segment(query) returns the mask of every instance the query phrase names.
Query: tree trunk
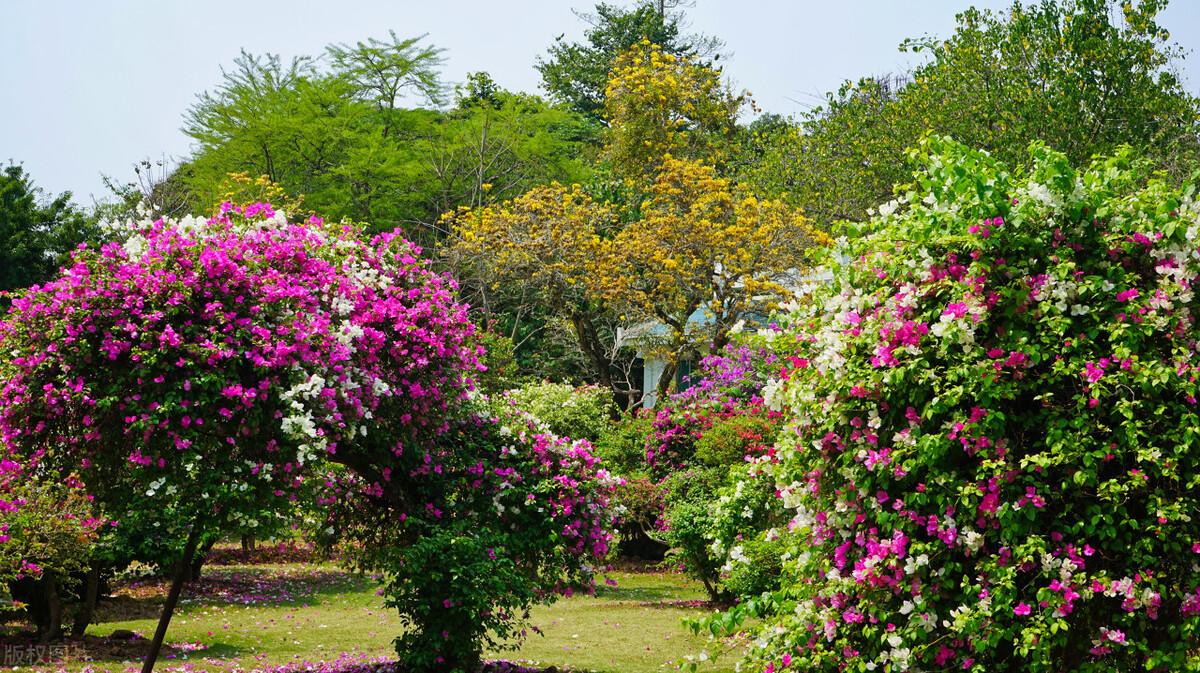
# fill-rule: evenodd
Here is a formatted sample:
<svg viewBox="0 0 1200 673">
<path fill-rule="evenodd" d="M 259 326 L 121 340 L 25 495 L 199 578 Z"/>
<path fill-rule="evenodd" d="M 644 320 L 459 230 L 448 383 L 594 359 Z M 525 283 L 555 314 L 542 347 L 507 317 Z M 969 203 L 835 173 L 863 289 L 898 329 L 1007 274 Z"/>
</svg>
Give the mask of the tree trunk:
<svg viewBox="0 0 1200 673">
<path fill-rule="evenodd" d="M 214 539 L 207 542 L 197 550 L 189 563 L 189 569 L 187 577 L 185 579 L 186 582 L 193 582 L 201 579 L 201 572 L 208 554 L 215 545 L 216 540 Z"/>
<path fill-rule="evenodd" d="M 730 334 L 731 326 L 722 325 L 718 320 L 718 326 L 715 332 L 712 340 L 709 345 L 709 355 L 720 355 L 723 350 L 731 341 Z"/>
<path fill-rule="evenodd" d="M 185 546 L 184 551 L 176 565 L 173 581 L 165 603 L 151 644 L 142 668 L 142 673 L 152 673 L 168 628 L 173 613 L 177 605 L 185 579 L 196 551 L 200 536 L 200 526 L 198 522 L 192 524 Z"/>
<path fill-rule="evenodd" d="M 256 542 L 255 537 L 252 533 L 241 535 L 241 545 L 242 551 L 247 553 L 255 551 Z"/>
<path fill-rule="evenodd" d="M 656 396 L 655 398 L 656 406 L 664 402 L 673 382 L 678 368 L 678 364 L 674 362 L 667 362 L 664 366 L 664 368 L 659 377 L 656 387 Z"/>
<path fill-rule="evenodd" d="M 581 349 L 588 358 L 596 372 L 600 384 L 615 391 L 607 358 L 605 358 L 595 326 L 587 315 L 579 311 L 574 311 L 571 315 L 571 320 Z"/>
<path fill-rule="evenodd" d="M 61 637 L 61 628 L 63 612 L 61 597 L 59 595 L 59 584 L 56 576 L 48 571 L 38 583 L 40 592 L 43 598 L 46 611 L 46 623 L 39 629 L 38 638 L 39 642 L 44 644 Z"/>
<path fill-rule="evenodd" d="M 708 574 L 703 574 L 700 579 L 711 603 L 718 603 L 722 601 L 722 592 L 717 588 L 717 584 L 706 575 Z"/>
<path fill-rule="evenodd" d="M 75 638 L 81 638 L 84 634 L 88 625 L 93 621 L 96 606 L 98 601 L 101 570 L 101 566 L 94 562 L 90 567 L 85 579 L 85 589 L 82 603 L 74 618 L 71 634 Z"/>
</svg>

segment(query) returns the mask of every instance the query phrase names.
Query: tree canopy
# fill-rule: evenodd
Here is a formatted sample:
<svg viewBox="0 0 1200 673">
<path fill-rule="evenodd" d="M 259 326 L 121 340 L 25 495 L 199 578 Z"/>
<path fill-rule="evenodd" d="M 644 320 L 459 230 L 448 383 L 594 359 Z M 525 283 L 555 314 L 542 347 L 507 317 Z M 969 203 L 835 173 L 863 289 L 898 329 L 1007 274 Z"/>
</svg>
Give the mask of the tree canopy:
<svg viewBox="0 0 1200 673">
<path fill-rule="evenodd" d="M 440 215 L 461 205 L 479 205 L 514 196 L 535 185 L 555 180 L 580 180 L 586 172 L 579 153 L 595 132 L 585 120 L 532 95 L 507 92 L 484 73 L 475 73 L 457 93 L 450 109 L 401 107 L 406 94 L 438 100 L 446 95 L 438 78 L 439 50 L 422 44 L 419 38 L 400 40 L 393 34 L 390 40 L 329 47 L 331 65 L 324 69 L 315 58 L 298 58 L 286 63 L 274 55 L 241 54 L 219 88 L 201 95 L 188 114 L 184 131 L 197 142 L 197 151 L 179 170 L 192 193 L 193 209 L 202 210 L 223 198 L 229 173 L 265 176 L 294 197 L 303 196 L 305 206 L 333 218 L 372 222 L 377 228 L 403 227 L 412 239 L 433 245 L 442 237 L 435 227 Z"/>
<path fill-rule="evenodd" d="M 948 135 L 1017 166 L 1028 161 L 1023 149 L 1037 139 L 1061 150 L 1074 162 L 1083 162 L 1127 143 L 1179 179 L 1200 155 L 1200 107 L 1195 97 L 1185 90 L 1174 69 L 1183 53 L 1157 21 L 1166 2 L 1117 3 L 1110 0 L 1074 0 L 1014 6 L 1001 12 L 971 8 L 958 15 L 956 32 L 944 39 L 929 37 L 904 41 L 900 49 L 928 55 L 929 60 L 911 73 L 851 81 L 829 96 L 826 105 L 806 115 L 798 126 L 765 149 L 761 160 L 749 165 L 742 177 L 772 194 L 785 192 L 823 226 L 839 219 L 863 220 L 868 209 L 891 198 L 892 186 L 908 179 L 905 150 L 916 145 L 926 132 Z"/>
</svg>

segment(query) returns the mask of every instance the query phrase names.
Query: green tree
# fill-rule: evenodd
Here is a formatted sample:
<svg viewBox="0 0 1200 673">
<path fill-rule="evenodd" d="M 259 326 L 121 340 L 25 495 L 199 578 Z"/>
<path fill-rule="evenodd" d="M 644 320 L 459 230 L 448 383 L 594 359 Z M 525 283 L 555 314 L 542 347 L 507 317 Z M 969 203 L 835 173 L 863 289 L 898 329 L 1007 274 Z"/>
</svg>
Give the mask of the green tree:
<svg viewBox="0 0 1200 673">
<path fill-rule="evenodd" d="M 213 92 L 203 92 L 185 117 L 184 132 L 195 141 L 198 149 L 187 164 L 187 181 L 195 195 L 195 210 L 204 211 L 218 201 L 227 174 L 244 172 L 254 176 L 264 175 L 297 195 L 319 193 L 327 190 L 333 167 L 343 164 L 356 128 L 365 124 L 370 105 L 357 99 L 349 81 L 319 73 L 312 58 L 297 58 L 286 64 L 276 55 L 257 56 L 244 52 L 234 62 L 234 68 L 224 71 L 224 82 Z"/>
<path fill-rule="evenodd" d="M 67 191 L 51 198 L 38 188 L 20 164 L 9 164 L 0 175 L 0 292 L 23 288 L 49 279 L 71 250 L 81 243 L 100 240 L 98 229 L 85 213 L 71 202 L 71 193 Z"/>
<path fill-rule="evenodd" d="M 669 12 L 679 3 L 642 2 L 630 10 L 603 2 L 596 5 L 594 14 L 578 14 L 590 27 L 585 33 L 585 42 L 567 42 L 560 36 L 544 58 L 539 58 L 535 66 L 541 74 L 544 88 L 552 99 L 594 119 L 599 119 L 604 108 L 605 90 L 609 75 L 617 58 L 643 40 L 659 45 L 665 53 L 706 62 L 720 60 L 723 43 L 717 38 L 696 34 L 684 34 L 683 17 L 679 12 Z"/>
<path fill-rule="evenodd" d="M 486 73 L 473 73 L 466 87 L 459 89 L 457 107 L 440 116 L 432 132 L 418 140 L 414 148 L 421 166 L 427 201 L 426 208 L 431 220 L 460 206 L 482 206 L 515 197 L 537 186 L 555 181 L 574 182 L 585 180 L 591 171 L 583 160 L 583 146 L 595 132 L 595 128 L 579 116 L 533 95 L 507 91 L 496 85 Z"/>
<path fill-rule="evenodd" d="M 334 73 L 353 87 L 357 97 L 374 105 L 383 117 L 383 134 L 387 135 L 391 129 L 389 119 L 396 109 L 399 98 L 409 90 L 435 103 L 440 100 L 444 89 L 438 68 L 442 65 L 442 49 L 419 44 L 428 36 L 424 35 L 405 39 L 399 39 L 394 31 L 389 31 L 389 41 L 372 38 L 352 45 L 338 44 L 328 46 L 326 51 L 332 62 Z"/>
<path fill-rule="evenodd" d="M 192 194 L 192 210 L 205 211 L 224 198 L 230 173 L 263 176 L 309 207 L 336 219 L 372 222 L 379 229 L 403 226 L 410 237 L 428 247 L 443 238 L 436 225 L 441 214 L 460 205 L 476 206 L 511 197 L 550 180 L 576 181 L 585 178 L 585 166 L 579 159 L 583 148 L 596 133 L 595 125 L 538 97 L 504 91 L 485 73 L 473 73 L 449 110 L 401 107 L 405 95 L 416 94 L 428 101 L 439 100 L 444 92 L 437 75 L 441 50 L 392 36 L 390 41 L 371 40 L 352 46 L 329 46 L 330 68 L 320 69 L 314 59 L 302 58 L 285 63 L 278 56 L 241 54 L 219 88 L 202 94 L 187 116 L 184 131 L 197 142 L 197 151 L 178 171 Z"/>
</svg>

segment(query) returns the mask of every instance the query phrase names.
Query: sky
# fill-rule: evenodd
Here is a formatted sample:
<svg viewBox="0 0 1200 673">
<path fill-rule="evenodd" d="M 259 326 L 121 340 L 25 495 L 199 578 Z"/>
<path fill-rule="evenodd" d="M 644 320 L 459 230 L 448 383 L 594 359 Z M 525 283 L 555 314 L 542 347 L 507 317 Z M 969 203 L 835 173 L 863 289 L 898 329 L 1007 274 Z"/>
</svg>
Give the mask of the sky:
<svg viewBox="0 0 1200 673">
<path fill-rule="evenodd" d="M 533 65 L 559 35 L 579 40 L 586 26 L 572 11 L 588 11 L 594 2 L 570 0 L 237 0 L 0 0 L 0 163 L 21 162 L 40 187 L 55 194 L 69 189 L 83 206 L 105 196 L 101 174 L 131 181 L 135 161 L 187 157 L 190 141 L 180 130 L 184 115 L 198 93 L 220 84 L 222 66 L 229 66 L 240 50 L 291 56 L 320 54 L 326 45 L 386 36 L 389 28 L 401 36 L 428 34 L 428 42 L 445 49 L 444 78 L 453 84 L 472 71 L 487 70 L 500 85 L 513 90 L 538 91 L 539 77 Z M 723 38 L 730 56 L 724 72 L 740 88 L 748 89 L 764 111 L 790 115 L 804 112 L 847 79 L 905 71 L 921 61 L 918 55 L 898 53 L 897 46 L 905 37 L 952 34 L 955 14 L 969 6 L 1004 8 L 1010 0 L 697 0 L 687 14 L 690 30 Z M 1192 53 L 1200 46 L 1200 0 L 1176 0 L 1160 18 L 1174 41 Z M 1182 73 L 1189 91 L 1200 94 L 1200 54 L 1190 53 Z"/>
</svg>

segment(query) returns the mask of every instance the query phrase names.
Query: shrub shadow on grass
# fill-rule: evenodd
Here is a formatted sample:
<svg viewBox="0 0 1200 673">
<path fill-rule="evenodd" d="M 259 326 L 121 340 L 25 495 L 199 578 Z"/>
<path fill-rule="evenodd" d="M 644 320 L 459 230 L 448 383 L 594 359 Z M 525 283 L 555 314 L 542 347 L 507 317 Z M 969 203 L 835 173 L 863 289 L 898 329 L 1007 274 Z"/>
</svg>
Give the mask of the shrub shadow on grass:
<svg viewBox="0 0 1200 673">
<path fill-rule="evenodd" d="M 230 566 L 210 569 L 201 579 L 185 585 L 181 605 L 234 605 L 296 607 L 320 602 L 323 597 L 362 590 L 372 582 L 369 578 L 338 569 L 330 568 L 254 566 Z M 143 604 L 153 605 L 156 612 L 169 588 L 169 578 L 152 578 L 122 584 L 116 590 L 113 597 L 104 601 L 122 619 L 150 618 L 157 615 L 122 612 L 123 605 L 131 608 Z"/>
</svg>

